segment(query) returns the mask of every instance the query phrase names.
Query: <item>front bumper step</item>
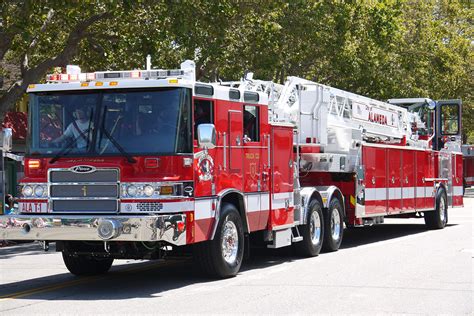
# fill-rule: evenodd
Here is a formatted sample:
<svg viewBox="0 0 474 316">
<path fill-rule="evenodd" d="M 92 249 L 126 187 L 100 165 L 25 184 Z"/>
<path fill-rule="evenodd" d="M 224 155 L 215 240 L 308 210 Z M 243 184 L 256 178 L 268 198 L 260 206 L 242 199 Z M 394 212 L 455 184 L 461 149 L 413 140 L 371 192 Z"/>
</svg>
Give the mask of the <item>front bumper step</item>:
<svg viewBox="0 0 474 316">
<path fill-rule="evenodd" d="M 173 214 L 172 215 L 122 216 L 109 216 L 51 215 L 0 215 L 0 239 L 7 240 L 35 240 L 56 241 L 65 240 L 70 241 L 74 240 L 79 241 L 163 241 L 177 246 L 186 244 L 186 214 Z"/>
</svg>

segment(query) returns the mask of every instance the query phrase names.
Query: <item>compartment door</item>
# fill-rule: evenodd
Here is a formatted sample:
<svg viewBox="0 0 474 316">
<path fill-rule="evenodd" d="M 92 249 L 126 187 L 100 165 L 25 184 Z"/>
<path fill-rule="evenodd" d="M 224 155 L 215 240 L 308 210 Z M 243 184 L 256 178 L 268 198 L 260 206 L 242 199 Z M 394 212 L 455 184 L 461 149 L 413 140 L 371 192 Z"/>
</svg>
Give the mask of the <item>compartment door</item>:
<svg viewBox="0 0 474 316">
<path fill-rule="evenodd" d="M 416 210 L 425 210 L 427 209 L 432 210 L 434 207 L 434 200 L 432 196 L 433 190 L 433 182 L 425 181 L 433 176 L 431 170 L 434 165 L 435 164 L 431 164 L 431 153 L 428 151 L 416 151 L 416 189 L 415 194 L 416 202 Z"/>
<path fill-rule="evenodd" d="M 452 196 L 452 206 L 463 206 L 463 164 L 462 155 L 458 154 L 453 154 L 452 160 L 453 168 L 452 176 L 453 176 L 452 182 L 453 184 L 452 189 L 453 187 Z"/>
<path fill-rule="evenodd" d="M 272 227 L 290 224 L 294 223 L 294 211 L 293 188 L 294 179 L 293 168 L 293 129 L 289 127 L 279 126 L 272 126 L 271 133 L 272 142 L 271 157 L 271 225 Z"/>
<path fill-rule="evenodd" d="M 365 180 L 365 204 L 366 206 L 365 211 L 366 215 L 383 215 L 387 213 L 387 189 L 386 176 L 387 172 L 386 152 L 386 148 L 370 147 L 363 147 L 363 159 L 366 173 Z"/>
<path fill-rule="evenodd" d="M 388 176 L 388 213 L 400 213 L 402 208 L 402 198 L 401 175 L 401 167 L 402 151 L 398 149 L 387 149 Z"/>
<path fill-rule="evenodd" d="M 405 150 L 402 153 L 402 212 L 409 212 L 415 210 L 415 151 Z"/>
</svg>

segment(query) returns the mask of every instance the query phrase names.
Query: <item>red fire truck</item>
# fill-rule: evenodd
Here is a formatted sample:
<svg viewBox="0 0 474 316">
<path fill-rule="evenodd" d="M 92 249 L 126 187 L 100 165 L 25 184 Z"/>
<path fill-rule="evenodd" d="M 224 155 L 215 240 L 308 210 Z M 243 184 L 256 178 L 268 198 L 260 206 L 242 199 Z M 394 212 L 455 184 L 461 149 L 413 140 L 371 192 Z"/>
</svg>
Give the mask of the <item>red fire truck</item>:
<svg viewBox="0 0 474 316">
<path fill-rule="evenodd" d="M 145 259 L 161 258 L 169 251 L 189 249 L 205 272 L 218 277 L 234 276 L 238 273 L 251 236 L 273 249 L 292 245 L 302 256 L 317 256 L 321 250 L 337 251 L 343 239 L 344 228 L 382 223 L 385 217 L 417 217 L 423 215 L 428 229 L 442 229 L 448 221 L 448 206 L 462 206 L 461 104 L 459 100 L 434 101 L 426 98 L 393 99 L 386 103 L 295 77 L 289 77 L 284 85 L 253 79 L 251 72 L 238 82 L 196 83 L 194 62 L 186 61 L 176 70 L 151 69 L 149 61 L 145 70 L 82 73 L 73 67 L 68 73 L 49 75 L 46 84 L 29 85 L 29 131 L 24 177 L 20 184 L 19 214 L 0 216 L 0 239 L 39 240 L 46 250 L 49 242 L 54 241 L 69 271 L 77 275 L 105 273 L 116 259 L 126 258 Z"/>
<path fill-rule="evenodd" d="M 466 144 L 467 145 L 462 145 L 463 163 L 463 172 L 464 188 L 470 187 L 474 185 L 474 145 L 470 145 Z"/>
</svg>

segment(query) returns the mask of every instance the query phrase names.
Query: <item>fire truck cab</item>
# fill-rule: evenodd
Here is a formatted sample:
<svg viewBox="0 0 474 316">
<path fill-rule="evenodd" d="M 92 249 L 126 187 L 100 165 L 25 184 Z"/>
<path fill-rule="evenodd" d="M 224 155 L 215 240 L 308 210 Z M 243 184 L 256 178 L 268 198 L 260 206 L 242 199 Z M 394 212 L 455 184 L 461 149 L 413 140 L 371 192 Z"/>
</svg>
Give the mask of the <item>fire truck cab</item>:
<svg viewBox="0 0 474 316">
<path fill-rule="evenodd" d="M 299 78 L 289 77 L 285 85 L 253 79 L 251 74 L 236 82 L 196 83 L 194 62 L 186 61 L 176 70 L 153 69 L 83 73 L 73 67 L 65 74 L 49 74 L 47 84 L 30 85 L 28 150 L 25 159 L 25 176 L 22 180 L 18 214 L 0 215 L 0 235 L 1 239 L 40 240 L 45 248 L 53 240 L 69 271 L 77 275 L 105 273 L 116 258 L 160 259 L 167 251 L 181 249 L 191 250 L 197 262 L 205 272 L 218 277 L 235 276 L 239 271 L 250 235 L 254 235 L 269 247 L 278 248 L 293 245 L 302 256 L 317 256 L 321 250 L 337 251 L 341 244 L 345 227 L 380 224 L 386 216 L 410 217 L 423 215 L 428 228 L 443 228 L 446 224 L 448 206 L 462 206 L 462 158 L 459 142 L 461 104 L 458 100 L 435 102 L 428 99 L 395 99 L 385 103 Z"/>
</svg>

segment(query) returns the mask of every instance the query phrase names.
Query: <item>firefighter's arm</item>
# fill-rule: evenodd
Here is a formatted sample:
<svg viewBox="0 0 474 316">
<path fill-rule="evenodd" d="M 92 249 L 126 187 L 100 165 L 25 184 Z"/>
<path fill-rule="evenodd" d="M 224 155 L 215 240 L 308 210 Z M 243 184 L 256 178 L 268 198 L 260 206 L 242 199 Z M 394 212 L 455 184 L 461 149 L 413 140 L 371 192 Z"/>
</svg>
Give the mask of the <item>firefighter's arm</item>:
<svg viewBox="0 0 474 316">
<path fill-rule="evenodd" d="M 73 128 L 72 124 L 70 124 L 66 129 L 62 135 L 53 140 L 52 141 L 53 144 L 57 144 L 65 141 L 69 138 L 72 138 L 73 136 L 72 128 Z"/>
</svg>

